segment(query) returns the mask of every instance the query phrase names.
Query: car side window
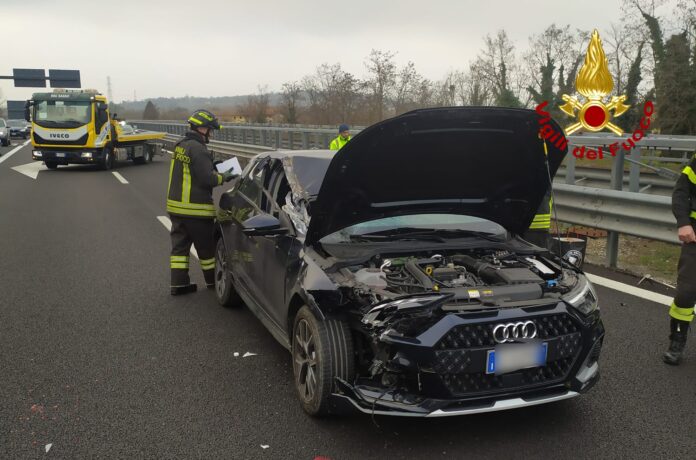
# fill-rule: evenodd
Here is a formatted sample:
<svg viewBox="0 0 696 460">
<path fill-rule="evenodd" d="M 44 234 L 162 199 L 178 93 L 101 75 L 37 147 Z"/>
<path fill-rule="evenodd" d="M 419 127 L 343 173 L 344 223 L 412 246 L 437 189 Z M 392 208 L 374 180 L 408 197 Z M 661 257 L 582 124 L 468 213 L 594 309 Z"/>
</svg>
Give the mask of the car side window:
<svg viewBox="0 0 696 460">
<path fill-rule="evenodd" d="M 266 173 L 265 162 L 259 160 L 252 168 L 247 175 L 244 176 L 239 186 L 238 192 L 246 197 L 250 201 L 260 208 L 261 207 L 262 191 L 264 181 L 264 177 Z"/>
</svg>

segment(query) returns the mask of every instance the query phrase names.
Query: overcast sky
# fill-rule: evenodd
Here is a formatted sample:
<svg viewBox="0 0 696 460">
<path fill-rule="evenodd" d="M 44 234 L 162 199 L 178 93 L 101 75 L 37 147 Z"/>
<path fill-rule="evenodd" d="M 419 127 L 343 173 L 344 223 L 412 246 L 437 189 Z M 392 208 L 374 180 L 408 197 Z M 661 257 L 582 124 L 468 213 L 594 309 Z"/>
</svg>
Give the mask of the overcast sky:
<svg viewBox="0 0 696 460">
<path fill-rule="evenodd" d="M 425 77 L 436 80 L 452 69 L 465 68 L 481 48 L 483 35 L 505 29 L 520 49 L 525 49 L 530 35 L 540 32 L 552 23 L 586 29 L 606 29 L 620 18 L 620 2 L 609 0 L 564 1 L 560 0 L 517 1 L 505 0 L 474 1 L 468 0 L 305 1 L 139 0 L 0 0 L 0 36 L 7 48 L 0 66 L 0 75 L 10 75 L 12 67 L 80 69 L 83 87 L 96 88 L 106 95 L 106 78 L 111 76 L 114 100 L 132 100 L 136 90 L 138 99 L 161 96 L 223 96 L 252 93 L 261 84 L 277 91 L 284 82 L 295 80 L 313 71 L 318 64 L 340 62 L 346 70 L 360 76 L 364 71 L 364 60 L 372 48 L 394 51 L 399 65 L 411 60 Z M 13 88 L 9 80 L 0 80 L 0 87 L 7 99 L 25 99 L 35 90 Z"/>
</svg>

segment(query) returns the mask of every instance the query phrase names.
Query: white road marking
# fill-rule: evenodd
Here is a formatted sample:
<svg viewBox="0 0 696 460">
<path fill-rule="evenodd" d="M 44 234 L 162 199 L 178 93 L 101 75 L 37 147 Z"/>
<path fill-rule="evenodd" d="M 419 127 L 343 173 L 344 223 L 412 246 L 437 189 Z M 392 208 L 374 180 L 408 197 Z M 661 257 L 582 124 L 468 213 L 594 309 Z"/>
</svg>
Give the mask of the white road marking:
<svg viewBox="0 0 696 460">
<path fill-rule="evenodd" d="M 15 153 L 20 150 L 25 146 L 30 143 L 30 140 L 27 140 L 27 141 L 20 145 L 16 147 L 12 150 L 5 154 L 1 156 L 0 157 L 0 163 L 4 162 L 6 160 L 10 157 Z"/>
<path fill-rule="evenodd" d="M 622 292 L 634 296 L 664 305 L 671 305 L 673 298 L 647 290 L 636 287 L 613 280 L 588 273 L 586 273 L 589 280 L 594 284 Z"/>
<path fill-rule="evenodd" d="M 53 444 L 51 443 L 45 445 L 45 452 L 48 453 L 52 447 Z"/>
<path fill-rule="evenodd" d="M 47 170 L 43 163 L 38 161 L 33 161 L 33 162 L 13 167 L 11 169 L 35 180 L 38 178 L 39 172 Z"/>
<path fill-rule="evenodd" d="M 115 171 L 112 171 L 112 173 L 120 183 L 124 184 L 128 184 L 129 182 L 119 173 Z"/>
<path fill-rule="evenodd" d="M 157 218 L 163 225 L 168 231 L 171 231 L 172 223 L 171 225 L 171 220 L 166 216 L 157 216 Z M 196 259 L 199 259 L 196 249 L 192 246 L 190 252 Z"/>
</svg>

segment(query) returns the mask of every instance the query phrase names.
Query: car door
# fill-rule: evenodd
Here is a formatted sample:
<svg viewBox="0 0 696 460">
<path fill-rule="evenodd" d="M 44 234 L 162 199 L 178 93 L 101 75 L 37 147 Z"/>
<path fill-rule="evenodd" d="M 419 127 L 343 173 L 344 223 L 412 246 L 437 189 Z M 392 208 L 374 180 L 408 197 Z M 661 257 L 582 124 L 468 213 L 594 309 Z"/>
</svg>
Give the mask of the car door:
<svg viewBox="0 0 696 460">
<path fill-rule="evenodd" d="M 258 262 L 255 269 L 259 270 L 258 274 L 257 285 L 264 308 L 272 318 L 274 322 L 284 329 L 286 326 L 287 308 L 286 288 L 288 255 L 292 247 L 298 247 L 293 244 L 295 237 L 291 222 L 282 210 L 286 195 L 291 191 L 287 182 L 282 164 L 279 159 L 269 164 L 270 172 L 268 179 L 265 183 L 262 191 L 261 206 L 261 211 L 278 218 L 286 232 L 273 235 L 254 236 L 253 252 Z"/>
<path fill-rule="evenodd" d="M 257 305 L 248 305 L 253 309 L 261 304 L 255 285 L 254 279 L 255 275 L 254 258 L 251 251 L 253 242 L 244 233 L 243 221 L 262 213 L 259 207 L 261 200 L 261 193 L 266 167 L 268 160 L 261 158 L 250 164 L 233 189 L 222 195 L 220 202 L 221 214 L 218 219 L 221 224 L 227 252 L 227 259 L 230 263 L 230 270 L 235 280 L 237 287 Z"/>
</svg>

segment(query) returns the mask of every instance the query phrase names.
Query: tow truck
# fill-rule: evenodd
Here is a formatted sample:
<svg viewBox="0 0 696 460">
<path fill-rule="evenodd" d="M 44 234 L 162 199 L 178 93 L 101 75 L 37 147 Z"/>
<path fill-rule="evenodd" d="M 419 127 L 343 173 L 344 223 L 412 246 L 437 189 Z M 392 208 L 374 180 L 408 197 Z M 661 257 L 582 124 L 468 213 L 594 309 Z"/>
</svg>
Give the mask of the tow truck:
<svg viewBox="0 0 696 460">
<path fill-rule="evenodd" d="M 25 109 L 25 118 L 31 125 L 32 159 L 38 161 L 43 161 L 49 169 L 56 169 L 59 165 L 76 164 L 95 164 L 104 169 L 111 169 L 117 161 L 129 160 L 137 164 L 144 164 L 152 161 L 155 155 L 161 155 L 162 144 L 157 141 L 165 137 L 165 133 L 134 129 L 124 121 L 117 120 L 117 114 L 110 114 L 107 98 L 95 90 L 71 90 L 57 89 L 52 92 L 36 93 L 27 102 Z"/>
</svg>

